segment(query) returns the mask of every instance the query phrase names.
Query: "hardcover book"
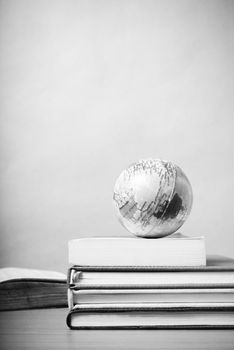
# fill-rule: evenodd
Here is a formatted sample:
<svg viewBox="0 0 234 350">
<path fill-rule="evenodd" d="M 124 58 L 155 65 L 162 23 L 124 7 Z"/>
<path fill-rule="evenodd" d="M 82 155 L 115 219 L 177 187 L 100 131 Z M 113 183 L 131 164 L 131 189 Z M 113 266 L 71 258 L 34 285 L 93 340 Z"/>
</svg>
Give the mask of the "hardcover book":
<svg viewBox="0 0 234 350">
<path fill-rule="evenodd" d="M 71 289 L 144 289 L 160 289 L 171 288 L 175 289 L 200 288 L 234 288 L 234 263 L 232 259 L 217 256 L 209 258 L 208 257 L 207 266 L 187 267 L 161 267 L 143 266 L 142 268 L 138 267 L 105 267 L 105 266 L 101 268 L 96 266 L 91 267 L 79 266 L 74 266 L 70 268 L 68 275 L 68 280 Z"/>
<path fill-rule="evenodd" d="M 140 329 L 144 328 L 148 329 L 153 328 L 163 328 L 167 329 L 174 328 L 186 328 L 190 329 L 205 328 L 234 328 L 234 310 L 224 310 L 206 309 L 202 310 L 196 309 L 167 309 L 161 310 L 156 308 L 151 310 L 143 309 L 121 309 L 118 311 L 106 310 L 100 311 L 94 310 L 86 311 L 75 308 L 67 315 L 67 325 L 72 329 L 129 329 L 133 328 Z"/>
<path fill-rule="evenodd" d="M 211 289 L 212 288 L 202 289 L 197 288 L 181 289 L 171 289 L 166 289 L 102 289 L 78 290 L 68 289 L 68 303 L 70 310 L 77 304 L 91 304 L 89 305 L 109 303 L 110 304 L 120 305 L 128 303 L 130 304 L 151 303 L 170 303 L 174 305 L 176 303 L 185 303 L 190 304 L 199 303 L 206 307 L 209 304 L 215 305 L 223 303 L 230 305 L 234 302 L 234 288 L 227 289 L 223 288 Z"/>
</svg>

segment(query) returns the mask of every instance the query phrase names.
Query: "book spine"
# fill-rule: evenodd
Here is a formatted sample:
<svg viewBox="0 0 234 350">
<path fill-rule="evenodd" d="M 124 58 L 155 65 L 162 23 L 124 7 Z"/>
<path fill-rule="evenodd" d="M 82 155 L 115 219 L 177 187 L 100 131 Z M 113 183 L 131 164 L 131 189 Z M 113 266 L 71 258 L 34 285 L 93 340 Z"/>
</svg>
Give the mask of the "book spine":
<svg viewBox="0 0 234 350">
<path fill-rule="evenodd" d="M 73 309 L 75 305 L 74 304 L 74 299 L 72 290 L 69 288 L 68 288 L 67 292 L 68 306 L 69 310 L 72 310 Z"/>
<path fill-rule="evenodd" d="M 73 290 L 75 289 L 79 290 L 79 278 L 81 274 L 81 271 L 80 271 L 75 268 L 71 267 L 68 269 L 67 280 L 67 284 L 68 286 L 67 293 L 68 307 L 71 311 L 78 302 L 76 299 L 76 303 L 74 303 L 74 295 Z M 76 282 L 76 283 L 73 282 L 77 281 Z"/>
</svg>

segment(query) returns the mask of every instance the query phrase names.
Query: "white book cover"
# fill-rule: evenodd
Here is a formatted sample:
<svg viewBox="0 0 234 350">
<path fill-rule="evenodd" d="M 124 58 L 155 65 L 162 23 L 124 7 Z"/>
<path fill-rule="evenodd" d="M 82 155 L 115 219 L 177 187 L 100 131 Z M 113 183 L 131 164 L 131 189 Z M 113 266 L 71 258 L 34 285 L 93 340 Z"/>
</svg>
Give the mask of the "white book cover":
<svg viewBox="0 0 234 350">
<path fill-rule="evenodd" d="M 211 310 L 209 311 L 195 310 L 189 311 L 179 311 L 169 310 L 166 312 L 161 310 L 141 311 L 105 312 L 107 311 L 101 312 L 83 312 L 79 310 L 75 310 L 70 312 L 67 317 L 67 325 L 72 329 L 87 329 L 95 328 L 99 329 L 132 328 L 234 328 L 234 315 L 233 311 L 223 311 L 221 310 L 217 311 Z"/>
<path fill-rule="evenodd" d="M 223 288 L 215 289 L 201 289 L 197 288 L 181 289 L 171 289 L 117 289 L 102 289 L 76 290 L 68 289 L 68 300 L 70 309 L 74 307 L 77 304 L 104 304 L 104 303 L 121 305 L 125 303 L 130 303 L 134 304 L 143 303 L 168 303 L 172 304 L 180 302 L 183 303 L 204 303 L 202 304 L 212 303 L 212 305 L 219 303 L 234 303 L 234 289 L 227 289 Z"/>
<path fill-rule="evenodd" d="M 104 237 L 82 238 L 69 241 L 68 250 L 69 262 L 70 266 L 76 265 L 81 266 L 104 266 L 109 267 L 118 266 L 122 267 L 129 266 L 135 267 L 144 266 L 206 266 L 206 254 L 204 237 L 188 237 L 178 233 L 167 237 L 155 239 L 146 239 L 135 237 Z"/>
<path fill-rule="evenodd" d="M 147 272 L 148 271 L 140 272 L 97 272 L 99 271 L 90 272 L 83 271 L 72 274 L 71 288 L 78 289 L 127 289 L 134 288 L 132 289 L 157 288 L 234 288 L 234 271 L 198 271 L 169 271 Z"/>
</svg>

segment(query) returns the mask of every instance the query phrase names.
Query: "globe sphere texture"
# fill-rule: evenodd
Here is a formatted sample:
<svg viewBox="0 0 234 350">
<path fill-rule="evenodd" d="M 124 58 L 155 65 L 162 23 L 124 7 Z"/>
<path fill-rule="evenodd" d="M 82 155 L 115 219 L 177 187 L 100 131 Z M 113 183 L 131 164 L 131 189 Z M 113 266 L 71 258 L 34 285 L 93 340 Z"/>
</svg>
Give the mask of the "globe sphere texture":
<svg viewBox="0 0 234 350">
<path fill-rule="evenodd" d="M 134 163 L 122 172 L 115 183 L 113 199 L 119 221 L 129 231 L 139 237 L 152 238 L 157 238 L 166 236 L 171 234 L 180 228 L 187 218 L 191 210 L 193 198 L 191 185 L 185 174 L 178 166 L 171 162 L 158 159 L 145 159 Z"/>
</svg>

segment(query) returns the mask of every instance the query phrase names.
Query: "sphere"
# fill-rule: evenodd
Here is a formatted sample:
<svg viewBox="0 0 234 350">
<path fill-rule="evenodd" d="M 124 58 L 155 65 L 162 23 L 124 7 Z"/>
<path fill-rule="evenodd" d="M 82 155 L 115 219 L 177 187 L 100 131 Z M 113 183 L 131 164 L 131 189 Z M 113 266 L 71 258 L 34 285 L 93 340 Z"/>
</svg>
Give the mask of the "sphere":
<svg viewBox="0 0 234 350">
<path fill-rule="evenodd" d="M 113 199 L 117 212 L 118 219 L 126 229 L 137 236 L 147 238 L 157 238 L 166 236 L 171 234 L 180 228 L 186 220 L 191 210 L 193 198 L 191 185 L 188 179 L 182 170 L 176 165 L 171 162 L 158 159 L 144 159 L 132 164 L 125 170 L 120 175 L 115 183 Z"/>
</svg>

